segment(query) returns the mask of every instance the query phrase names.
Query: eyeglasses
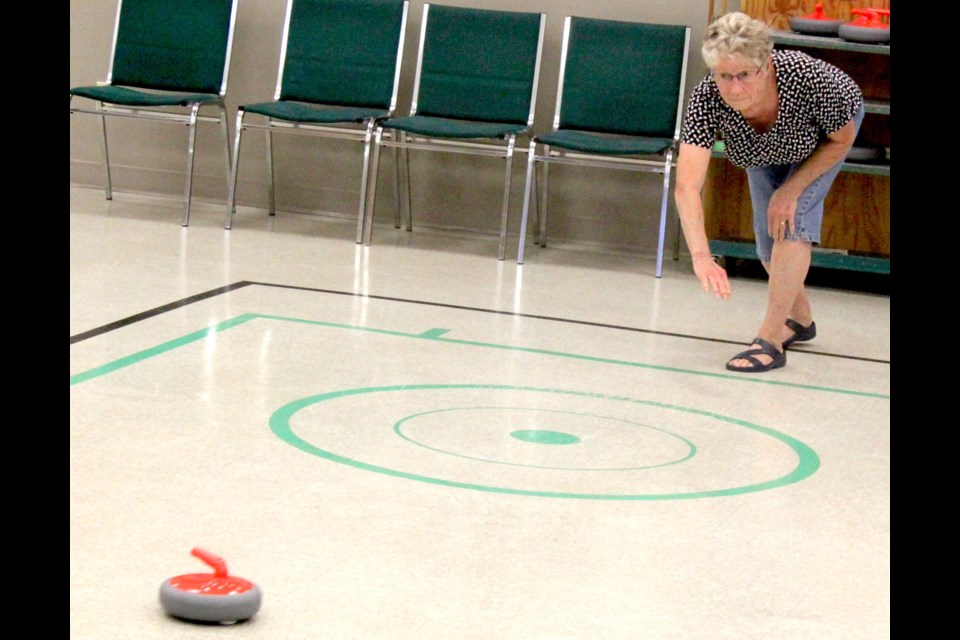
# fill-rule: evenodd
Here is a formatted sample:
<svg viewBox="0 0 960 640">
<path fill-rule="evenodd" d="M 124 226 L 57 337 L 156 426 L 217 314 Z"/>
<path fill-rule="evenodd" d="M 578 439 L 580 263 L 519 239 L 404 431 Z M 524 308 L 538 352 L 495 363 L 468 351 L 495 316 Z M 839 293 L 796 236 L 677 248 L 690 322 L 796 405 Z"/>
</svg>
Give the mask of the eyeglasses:
<svg viewBox="0 0 960 640">
<path fill-rule="evenodd" d="M 763 67 L 762 64 L 756 71 L 743 71 L 736 74 L 710 72 L 715 82 L 726 84 L 732 84 L 734 80 L 735 80 L 744 85 L 753 83 L 758 79 L 760 71 L 762 71 Z"/>
</svg>

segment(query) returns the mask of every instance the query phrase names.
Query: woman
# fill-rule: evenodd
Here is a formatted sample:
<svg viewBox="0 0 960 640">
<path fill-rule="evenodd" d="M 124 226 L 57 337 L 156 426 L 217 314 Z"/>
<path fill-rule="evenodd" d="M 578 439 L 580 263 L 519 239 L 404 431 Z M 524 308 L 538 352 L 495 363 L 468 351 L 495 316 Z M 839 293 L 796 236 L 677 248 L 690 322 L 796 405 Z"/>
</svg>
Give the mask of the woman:
<svg viewBox="0 0 960 640">
<path fill-rule="evenodd" d="M 811 340 L 817 333 L 804 283 L 810 264 L 812 245 L 820 241 L 823 201 L 857 135 L 863 116 L 863 95 L 854 81 L 837 67 L 798 51 L 774 50 L 769 26 L 739 11 L 722 16 L 707 28 L 701 53 L 710 73 L 692 90 L 680 136 L 675 198 L 694 270 L 704 289 L 725 300 L 731 293 L 726 271 L 712 259 L 706 234 L 701 194 L 715 141 L 722 138 L 729 161 L 747 170 L 758 256 L 768 274 L 767 312 L 750 346 L 727 362 L 727 369 L 740 372 L 763 372 L 786 365 L 786 348 L 795 342 Z"/>
</svg>

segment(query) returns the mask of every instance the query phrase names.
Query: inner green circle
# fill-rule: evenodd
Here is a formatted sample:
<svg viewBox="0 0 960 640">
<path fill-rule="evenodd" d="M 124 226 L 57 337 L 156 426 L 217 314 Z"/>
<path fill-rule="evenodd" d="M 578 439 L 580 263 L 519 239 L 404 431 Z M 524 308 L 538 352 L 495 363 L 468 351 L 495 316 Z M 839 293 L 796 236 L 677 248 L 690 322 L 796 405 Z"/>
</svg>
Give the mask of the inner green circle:
<svg viewBox="0 0 960 640">
<path fill-rule="evenodd" d="M 496 407 L 462 407 L 460 408 L 442 408 L 419 413 L 404 417 L 395 423 L 394 430 L 399 436 L 413 443 L 441 453 L 492 463 L 535 468 L 577 471 L 619 470 L 621 471 L 647 469 L 673 465 L 692 458 L 696 450 L 695 445 L 688 440 L 670 432 L 633 421 L 581 413 L 542 408 Z M 542 413 L 576 415 L 581 417 L 598 418 L 619 422 L 637 428 L 650 429 L 678 439 L 685 444 L 688 450 L 685 455 L 675 460 L 666 461 L 656 464 L 625 467 L 556 467 L 517 463 L 495 460 L 460 454 L 447 450 L 427 445 L 415 439 L 404 433 L 404 425 L 414 419 L 432 414 L 453 412 L 477 409 L 497 409 L 495 408 Z M 509 420 L 504 420 L 502 424 L 509 424 Z M 536 431 L 550 431 L 542 428 Z"/>
<path fill-rule="evenodd" d="M 510 436 L 521 441 L 538 444 L 559 445 L 566 445 L 579 443 L 582 439 L 571 434 L 549 430 L 519 430 L 510 433 Z"/>
</svg>

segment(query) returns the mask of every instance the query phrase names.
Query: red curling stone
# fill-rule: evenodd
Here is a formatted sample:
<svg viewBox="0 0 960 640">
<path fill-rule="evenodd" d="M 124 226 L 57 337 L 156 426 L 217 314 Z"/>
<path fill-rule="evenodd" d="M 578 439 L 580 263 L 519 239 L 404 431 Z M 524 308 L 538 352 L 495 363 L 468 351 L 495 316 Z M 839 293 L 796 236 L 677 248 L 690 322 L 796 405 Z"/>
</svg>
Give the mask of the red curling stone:
<svg viewBox="0 0 960 640">
<path fill-rule="evenodd" d="M 164 581 L 160 588 L 160 602 L 166 612 L 173 617 L 189 621 L 230 624 L 252 618 L 260 608 L 262 597 L 259 586 L 242 578 L 228 575 L 226 564 L 222 558 L 200 548 L 195 548 L 190 552 L 214 569 L 214 573 L 195 573 L 176 576 Z"/>
</svg>

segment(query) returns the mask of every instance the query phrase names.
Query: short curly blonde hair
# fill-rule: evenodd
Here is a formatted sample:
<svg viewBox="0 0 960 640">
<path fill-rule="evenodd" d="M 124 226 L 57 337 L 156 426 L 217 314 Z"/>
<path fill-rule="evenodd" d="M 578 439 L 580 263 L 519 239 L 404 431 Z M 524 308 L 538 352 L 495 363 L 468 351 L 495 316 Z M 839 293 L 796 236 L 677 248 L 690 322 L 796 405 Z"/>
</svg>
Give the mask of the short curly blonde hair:
<svg viewBox="0 0 960 640">
<path fill-rule="evenodd" d="M 701 51 L 705 63 L 711 69 L 719 63 L 722 58 L 740 57 L 760 67 L 767 61 L 773 49 L 772 33 L 768 25 L 741 12 L 732 12 L 720 17 L 707 27 Z"/>
</svg>

